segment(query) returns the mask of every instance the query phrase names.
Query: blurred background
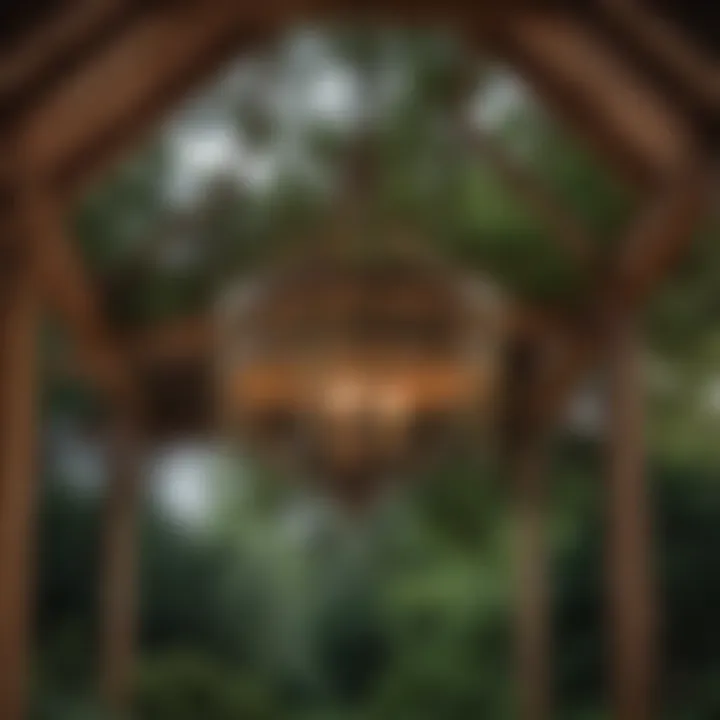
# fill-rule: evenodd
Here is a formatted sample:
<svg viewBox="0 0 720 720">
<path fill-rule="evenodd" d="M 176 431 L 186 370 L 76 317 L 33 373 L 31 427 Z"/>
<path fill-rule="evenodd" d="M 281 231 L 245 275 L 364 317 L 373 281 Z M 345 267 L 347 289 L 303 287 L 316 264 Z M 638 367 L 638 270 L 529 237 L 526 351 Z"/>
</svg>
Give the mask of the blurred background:
<svg viewBox="0 0 720 720">
<path fill-rule="evenodd" d="M 522 80 L 507 69 L 473 54 L 442 32 L 327 27 L 297 29 L 263 52 L 235 62 L 92 188 L 74 210 L 74 224 L 86 260 L 105 292 L 106 311 L 118 328 L 142 329 L 211 307 L 218 289 L 285 254 L 337 221 L 348 152 L 369 129 L 375 176 L 363 200 L 362 225 L 351 221 L 343 230 L 372 241 L 401 225 L 453 264 L 489 275 L 513 298 L 548 308 L 581 304 L 588 284 L 586 273 L 549 240 L 549 232 L 479 153 L 470 152 L 455 120 L 490 136 L 564 201 L 590 230 L 601 253 L 610 252 L 631 216 L 633 198 L 550 117 Z M 455 452 L 379 498 L 360 517 L 274 472 L 238 447 L 187 432 L 148 452 L 140 537 L 140 646 L 135 681 L 136 713 L 142 720 L 500 720 L 516 716 L 511 636 L 512 598 L 508 488 L 493 452 Z M 720 717 L 720 582 L 716 557 L 720 542 L 720 325 L 720 247 L 716 220 L 705 225 L 678 275 L 652 300 L 644 336 L 643 361 L 649 397 L 647 438 L 662 614 L 664 717 L 673 720 L 709 720 Z M 96 692 L 102 526 L 109 449 L 97 427 L 101 410 L 90 388 L 62 369 L 70 343 L 58 327 L 47 326 L 43 342 L 43 403 L 39 589 L 32 717 L 38 720 L 88 720 L 101 717 Z M 592 720 L 609 717 L 603 606 L 603 406 L 598 378 L 590 378 L 561 424 L 548 471 L 557 718 Z"/>
</svg>

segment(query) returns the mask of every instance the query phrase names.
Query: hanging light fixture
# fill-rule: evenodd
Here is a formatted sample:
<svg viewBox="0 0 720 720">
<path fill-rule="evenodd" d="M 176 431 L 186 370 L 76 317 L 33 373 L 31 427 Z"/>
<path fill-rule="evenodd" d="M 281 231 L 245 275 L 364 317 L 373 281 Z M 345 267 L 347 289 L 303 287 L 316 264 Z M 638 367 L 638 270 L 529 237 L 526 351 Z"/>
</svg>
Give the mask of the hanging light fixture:
<svg viewBox="0 0 720 720">
<path fill-rule="evenodd" d="M 494 290 L 481 280 L 443 269 L 405 253 L 361 259 L 327 253 L 287 267 L 272 270 L 231 290 L 220 310 L 219 399 L 229 435 L 289 470 L 318 481 L 346 501 L 365 502 L 390 478 L 395 477 L 461 430 L 478 432 L 495 408 L 504 336 L 502 304 Z"/>
</svg>

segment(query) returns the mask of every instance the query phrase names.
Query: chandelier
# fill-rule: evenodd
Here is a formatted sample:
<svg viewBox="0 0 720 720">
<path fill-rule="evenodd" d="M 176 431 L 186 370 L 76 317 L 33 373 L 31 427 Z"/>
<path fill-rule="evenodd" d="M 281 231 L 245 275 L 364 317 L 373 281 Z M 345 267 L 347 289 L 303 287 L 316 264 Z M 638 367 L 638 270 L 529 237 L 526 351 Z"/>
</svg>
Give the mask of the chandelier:
<svg viewBox="0 0 720 720">
<path fill-rule="evenodd" d="M 362 258 L 323 252 L 238 282 L 224 299 L 220 309 L 218 387 L 224 425 L 231 437 L 275 464 L 320 484 L 336 497 L 352 503 L 366 503 L 387 483 L 405 474 L 458 437 L 478 438 L 496 406 L 504 333 L 502 304 L 495 290 L 481 279 L 405 253 L 388 253 Z"/>
</svg>

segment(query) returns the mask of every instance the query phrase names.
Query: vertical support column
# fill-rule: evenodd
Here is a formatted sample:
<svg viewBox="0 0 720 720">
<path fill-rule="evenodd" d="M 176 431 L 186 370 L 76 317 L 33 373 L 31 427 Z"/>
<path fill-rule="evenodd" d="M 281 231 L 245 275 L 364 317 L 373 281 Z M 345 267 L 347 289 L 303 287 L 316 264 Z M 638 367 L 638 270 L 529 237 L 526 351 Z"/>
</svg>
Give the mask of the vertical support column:
<svg viewBox="0 0 720 720">
<path fill-rule="evenodd" d="M 23 720 L 27 715 L 30 633 L 31 622 L 34 532 L 34 513 L 36 489 L 36 426 L 38 337 L 40 314 L 39 290 L 35 269 L 32 238 L 16 236 L 24 229 L 25 218 L 13 217 L 0 224 L 0 717 L 4 720 Z M 29 209 L 27 203 L 19 202 L 20 209 Z"/>
<path fill-rule="evenodd" d="M 522 348 L 515 358 L 510 378 L 512 397 L 509 410 L 514 419 L 511 430 L 510 467 L 513 490 L 515 590 L 516 602 L 515 630 L 517 679 L 519 706 L 518 717 L 522 720 L 548 720 L 552 713 L 551 601 L 550 597 L 546 517 L 546 485 L 544 478 L 546 467 L 546 435 L 537 423 L 540 373 L 538 348 Z"/>
<path fill-rule="evenodd" d="M 117 415 L 113 418 L 110 459 L 110 474 L 105 523 L 105 542 L 101 604 L 102 642 L 101 695 L 107 710 L 114 719 L 128 717 L 132 691 L 132 680 L 137 629 L 137 525 L 143 460 L 141 425 L 137 412 L 129 407 L 116 407 Z"/>
<path fill-rule="evenodd" d="M 656 609 L 654 605 L 653 560 L 651 550 L 651 523 L 646 478 L 644 439 L 643 386 L 636 317 L 616 314 L 611 321 L 608 340 L 609 364 L 609 405 L 608 410 L 609 442 L 606 486 L 607 492 L 607 591 L 613 714 L 614 720 L 650 720 L 654 715 L 654 679 L 657 647 L 655 641 Z"/>
<path fill-rule="evenodd" d="M 546 492 L 543 476 L 545 461 L 542 443 L 536 439 L 518 449 L 515 468 L 515 521 L 517 525 L 516 548 L 517 600 L 517 655 L 520 707 L 520 719 L 525 720 L 548 720 L 551 715 L 551 686 L 552 670 L 550 618 L 551 614 L 548 578 L 548 556 L 545 519 Z"/>
</svg>

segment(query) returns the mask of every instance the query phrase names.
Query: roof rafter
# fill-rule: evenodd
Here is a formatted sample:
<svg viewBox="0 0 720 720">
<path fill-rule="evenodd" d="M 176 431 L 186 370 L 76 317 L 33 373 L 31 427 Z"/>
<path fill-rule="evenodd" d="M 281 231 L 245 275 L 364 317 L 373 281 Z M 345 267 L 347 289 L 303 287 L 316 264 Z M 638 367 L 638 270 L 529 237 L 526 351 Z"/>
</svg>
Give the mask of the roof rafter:
<svg viewBox="0 0 720 720">
<path fill-rule="evenodd" d="M 579 20 L 557 13 L 530 11 L 518 14 L 496 41 L 499 50 L 533 84 L 559 115 L 583 135 L 627 177 L 641 187 L 649 187 L 658 178 L 666 177 L 675 171 L 693 151 L 696 139 L 688 122 L 645 81 L 587 26 Z"/>
<path fill-rule="evenodd" d="M 655 59 L 668 73 L 672 75 L 692 92 L 697 99 L 711 112 L 720 112 L 720 68 L 717 61 L 707 55 L 701 48 L 696 46 L 667 20 L 652 11 L 636 0 L 601 0 L 601 9 L 619 31 L 627 35 L 649 56 Z"/>
<path fill-rule="evenodd" d="M 44 85 L 52 80 L 56 80 L 72 59 L 77 59 L 88 52 L 87 44 L 100 43 L 107 39 L 105 35 L 138 5 L 134 0 L 78 0 L 68 4 L 67 9 L 59 8 L 48 17 L 40 20 L 21 41 L 0 50 L 0 110 L 17 113 L 22 105 L 31 97 L 42 93 Z"/>
<path fill-rule="evenodd" d="M 246 4 L 229 2 L 211 3 L 186 2 L 153 4 L 114 41 L 97 53 L 46 98 L 25 122 L 25 141 L 32 150 L 31 164 L 40 174 L 64 180 L 74 172 L 85 174 L 78 166 L 86 162 L 100 169 L 144 132 L 155 118 L 174 104 L 198 81 L 214 71 L 241 42 L 253 39 L 262 23 L 257 22 L 258 11 L 252 11 Z M 267 12 L 266 25 L 280 19 Z"/>
</svg>

